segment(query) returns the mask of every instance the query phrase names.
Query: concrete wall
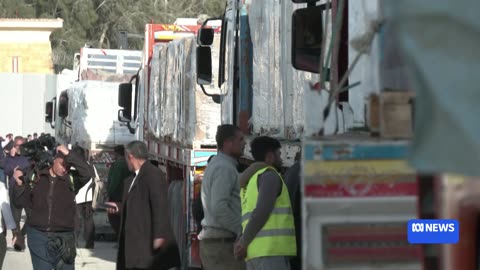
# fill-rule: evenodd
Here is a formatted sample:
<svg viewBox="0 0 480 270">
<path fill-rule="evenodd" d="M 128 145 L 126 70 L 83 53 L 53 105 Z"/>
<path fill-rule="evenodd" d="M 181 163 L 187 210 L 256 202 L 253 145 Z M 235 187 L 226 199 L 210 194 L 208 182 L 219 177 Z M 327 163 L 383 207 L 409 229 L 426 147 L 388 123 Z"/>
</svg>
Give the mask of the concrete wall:
<svg viewBox="0 0 480 270">
<path fill-rule="evenodd" d="M 0 117 L 0 135 L 3 136 L 8 133 L 25 136 L 36 132 L 39 134 L 42 132 L 54 134 L 54 130 L 49 126 L 51 125 L 45 122 L 45 103 L 55 97 L 56 93 L 56 75 L 44 74 L 24 74 L 0 73 L 0 106 L 1 110 Z"/>
<path fill-rule="evenodd" d="M 49 37 L 54 30 L 62 28 L 63 24 L 63 19 L 14 19 L 0 18 L 0 72 L 25 73 L 54 73 L 52 57 L 51 43 Z"/>
</svg>

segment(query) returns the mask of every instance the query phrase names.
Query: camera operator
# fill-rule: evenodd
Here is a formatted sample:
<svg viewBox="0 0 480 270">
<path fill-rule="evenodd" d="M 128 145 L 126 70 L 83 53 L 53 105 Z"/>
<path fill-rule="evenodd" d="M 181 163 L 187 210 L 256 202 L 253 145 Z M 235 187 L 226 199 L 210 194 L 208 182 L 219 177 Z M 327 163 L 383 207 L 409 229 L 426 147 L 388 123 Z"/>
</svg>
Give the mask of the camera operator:
<svg viewBox="0 0 480 270">
<path fill-rule="evenodd" d="M 61 145 L 56 148 L 56 154 L 53 165 L 37 172 L 30 184 L 25 183 L 22 179 L 23 174 L 21 170 L 15 170 L 14 177 L 16 184 L 14 191 L 14 201 L 30 210 L 30 214 L 27 220 L 26 227 L 28 239 L 28 245 L 34 270 L 47 269 L 65 270 L 74 269 L 74 261 L 76 256 L 75 237 L 74 233 L 76 208 L 75 197 L 75 188 L 85 185 L 94 175 L 92 167 L 88 165 L 84 158 L 75 153 L 68 150 L 66 146 Z M 74 166 L 78 172 L 78 176 L 74 178 L 69 175 L 69 166 Z"/>
</svg>

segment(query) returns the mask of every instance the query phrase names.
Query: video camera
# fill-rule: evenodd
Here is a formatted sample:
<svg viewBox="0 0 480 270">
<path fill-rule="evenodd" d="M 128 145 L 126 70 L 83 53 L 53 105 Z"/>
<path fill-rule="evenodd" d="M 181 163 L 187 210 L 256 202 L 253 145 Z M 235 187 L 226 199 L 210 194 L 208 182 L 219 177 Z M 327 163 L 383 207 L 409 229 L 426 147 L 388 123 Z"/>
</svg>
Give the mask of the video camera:
<svg viewBox="0 0 480 270">
<path fill-rule="evenodd" d="M 31 173 L 50 167 L 52 165 L 55 158 L 55 151 L 58 144 L 57 143 L 54 137 L 49 134 L 44 134 L 37 139 L 21 144 L 19 151 L 19 155 L 29 157 L 33 162 L 31 170 L 27 171 L 22 170 L 23 174 L 28 177 L 26 178 L 31 180 Z"/>
</svg>

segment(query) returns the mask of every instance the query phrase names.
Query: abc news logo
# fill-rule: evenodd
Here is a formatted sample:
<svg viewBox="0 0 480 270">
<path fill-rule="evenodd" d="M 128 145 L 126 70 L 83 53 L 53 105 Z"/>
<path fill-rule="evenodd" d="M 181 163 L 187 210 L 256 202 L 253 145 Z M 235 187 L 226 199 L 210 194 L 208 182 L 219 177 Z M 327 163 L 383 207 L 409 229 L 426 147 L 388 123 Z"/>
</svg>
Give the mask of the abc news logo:
<svg viewBox="0 0 480 270">
<path fill-rule="evenodd" d="M 459 238 L 460 229 L 459 224 L 457 220 L 449 219 L 438 219 L 434 220 L 424 219 L 418 219 L 414 220 L 410 220 L 407 227 L 408 233 L 408 240 L 410 244 L 454 244 L 458 242 Z"/>
<path fill-rule="evenodd" d="M 448 224 L 436 223 L 426 223 L 428 224 L 422 223 L 413 223 L 412 222 L 411 227 L 412 232 L 421 232 L 419 233 L 426 232 L 431 232 L 435 233 L 440 232 L 454 232 L 455 230 L 455 224 L 453 223 Z"/>
</svg>

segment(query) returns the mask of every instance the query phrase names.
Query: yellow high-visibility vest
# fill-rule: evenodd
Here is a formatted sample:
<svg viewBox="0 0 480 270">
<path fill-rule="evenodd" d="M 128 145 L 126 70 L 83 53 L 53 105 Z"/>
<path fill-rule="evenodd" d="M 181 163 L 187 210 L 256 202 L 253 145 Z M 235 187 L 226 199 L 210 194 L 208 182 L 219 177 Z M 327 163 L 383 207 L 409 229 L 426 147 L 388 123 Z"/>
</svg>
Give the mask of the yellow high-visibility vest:
<svg viewBox="0 0 480 270">
<path fill-rule="evenodd" d="M 247 261 L 254 258 L 272 256 L 296 256 L 296 247 L 295 228 L 293 214 L 288 190 L 280 174 L 272 167 L 266 167 L 256 172 L 249 181 L 246 187 L 241 189 L 242 213 L 242 228 L 244 232 L 251 215 L 256 206 L 258 198 L 258 176 L 268 170 L 273 170 L 278 174 L 282 182 L 282 190 L 280 196 L 278 196 L 273 210 L 264 226 L 257 234 L 252 242 L 248 245 L 246 259 Z"/>
</svg>

